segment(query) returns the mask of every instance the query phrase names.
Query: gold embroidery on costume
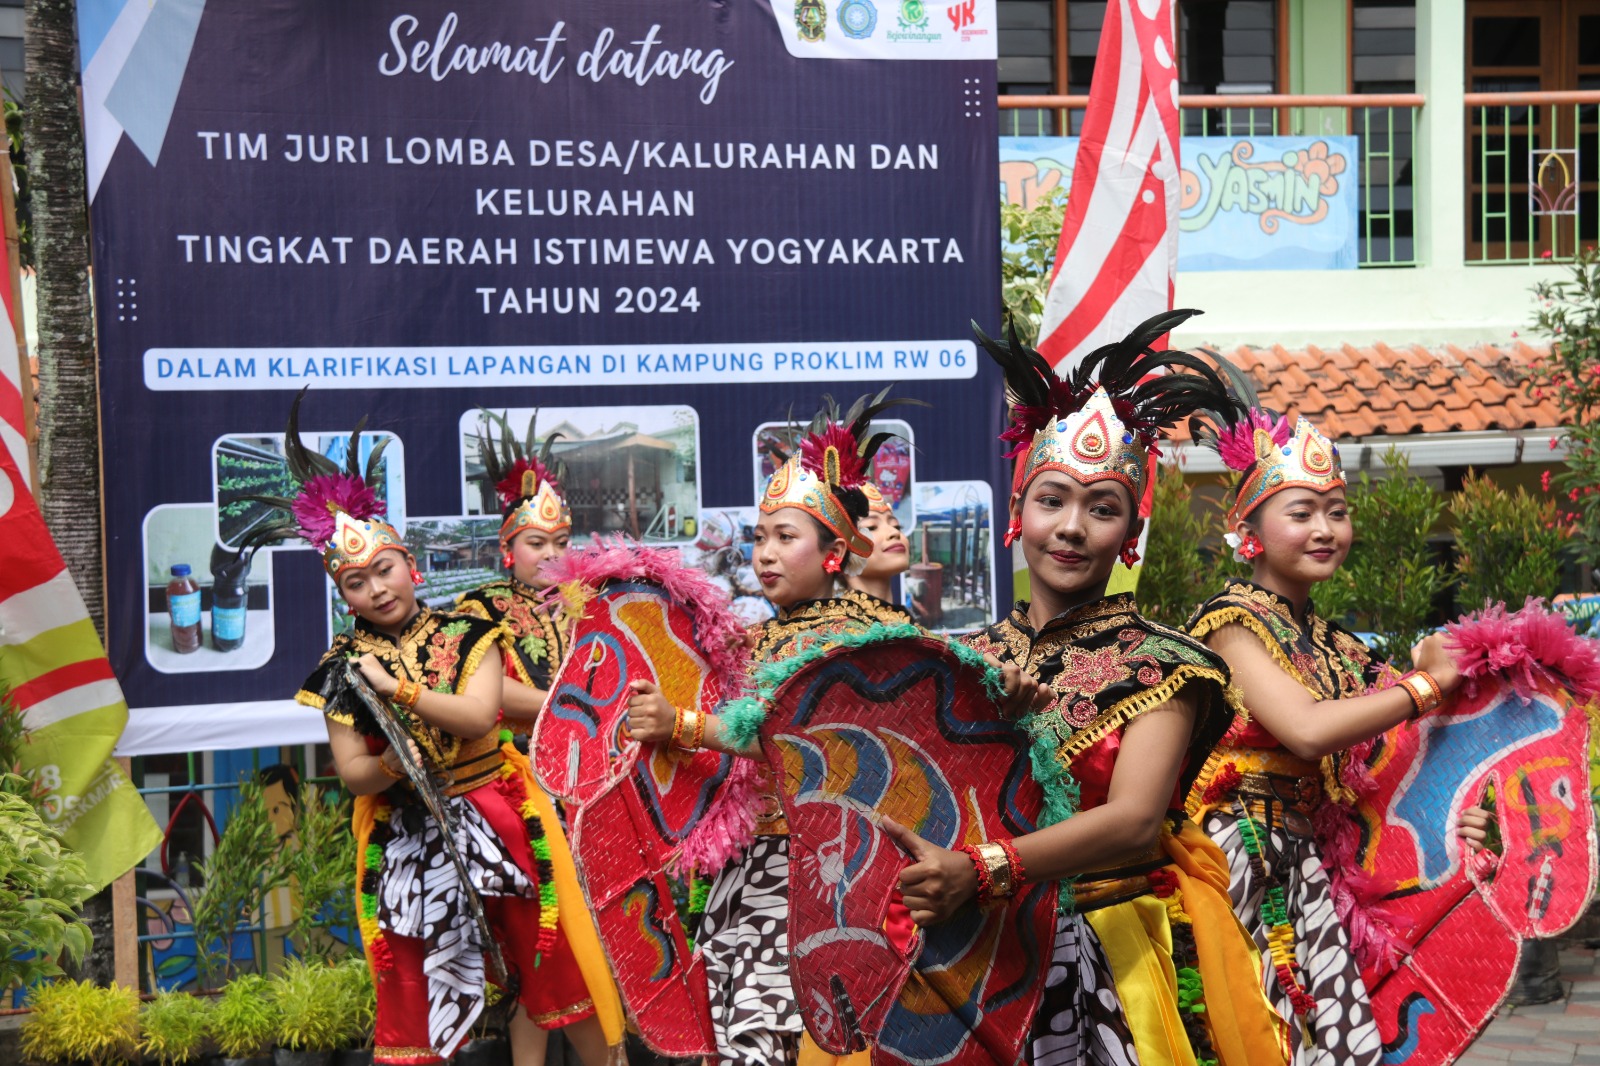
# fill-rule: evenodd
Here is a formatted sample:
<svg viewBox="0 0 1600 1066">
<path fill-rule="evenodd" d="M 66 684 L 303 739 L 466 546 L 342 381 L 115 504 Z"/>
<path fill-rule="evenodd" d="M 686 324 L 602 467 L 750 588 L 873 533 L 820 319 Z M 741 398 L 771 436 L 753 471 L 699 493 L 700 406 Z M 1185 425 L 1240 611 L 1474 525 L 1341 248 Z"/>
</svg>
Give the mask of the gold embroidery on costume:
<svg viewBox="0 0 1600 1066">
<path fill-rule="evenodd" d="M 514 578 L 510 577 L 467 592 L 459 598 L 457 605 L 459 611 L 501 623 L 505 631 L 502 641 L 502 650 L 517 679 L 532 688 L 547 689 L 551 678 L 569 650 L 571 632 L 578 615 L 556 604 L 547 607 L 542 592 Z"/>
<path fill-rule="evenodd" d="M 1148 621 L 1138 614 L 1133 596 L 1126 594 L 1106 598 L 1065 613 L 1035 632 L 1021 603 L 1008 618 L 964 639 L 978 651 L 1015 663 L 1055 691 L 1055 700 L 1035 721 L 1034 729 L 1054 734 L 1059 757 L 1065 765 L 1112 732 L 1188 690 L 1199 694 L 1196 725 L 1191 743 L 1191 762 L 1196 768 L 1231 721 L 1228 672 L 1220 658 L 1184 634 Z"/>
<path fill-rule="evenodd" d="M 832 633 L 860 631 L 875 624 L 902 625 L 911 621 L 909 614 L 902 608 L 855 589 L 850 589 L 833 598 L 805 601 L 779 612 L 777 617 L 761 624 L 753 656 L 756 665 L 792 654 L 801 648 L 790 648 L 791 642 Z"/>
<path fill-rule="evenodd" d="M 371 653 L 397 678 L 416 681 L 432 692 L 461 694 L 484 657 L 500 638 L 500 626 L 473 616 L 444 613 L 421 608 L 396 640 L 378 632 L 358 617 L 354 630 L 338 636 L 319 662 L 318 667 L 296 695 L 297 702 L 320 709 L 332 720 L 364 732 L 371 732 L 349 714 L 328 712 L 321 694 L 324 674 L 337 657 L 356 657 Z M 455 763 L 462 740 L 402 710 L 399 714 L 432 770 L 445 771 Z"/>
</svg>

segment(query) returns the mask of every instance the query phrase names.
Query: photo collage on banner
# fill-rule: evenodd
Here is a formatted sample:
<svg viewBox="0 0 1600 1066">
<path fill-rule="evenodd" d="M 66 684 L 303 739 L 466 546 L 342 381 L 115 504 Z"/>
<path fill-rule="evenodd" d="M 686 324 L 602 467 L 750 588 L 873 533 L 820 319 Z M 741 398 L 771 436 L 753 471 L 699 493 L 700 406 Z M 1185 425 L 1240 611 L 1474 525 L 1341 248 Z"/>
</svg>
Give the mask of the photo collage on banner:
<svg viewBox="0 0 1600 1066">
<path fill-rule="evenodd" d="M 374 487 L 417 562 L 423 603 L 439 607 L 499 572 L 498 508 L 476 450 L 491 411 L 522 435 L 533 417 L 565 467 L 577 547 L 613 535 L 679 549 L 723 584 L 752 621 L 766 609 L 747 572 L 762 438 L 779 439 L 830 395 L 843 405 L 884 387 L 930 406 L 898 408 L 873 475 L 907 532 L 913 564 L 895 591 L 929 627 L 958 631 L 989 621 L 997 610 L 994 511 L 1004 505 L 1000 376 L 972 343 L 971 322 L 998 331 L 997 137 L 994 0 L 963 3 L 959 20 L 939 4 L 847 3 L 560 0 L 534 5 L 291 1 L 173 6 L 113 0 L 78 7 L 106 455 L 140 457 L 106 482 L 108 650 L 132 707 L 124 753 L 204 719 L 214 748 L 318 741 L 324 725 L 290 698 L 349 616 L 314 554 L 297 541 L 253 550 L 246 539 L 267 514 L 257 497 L 291 490 L 282 437 L 292 400 L 303 387 L 302 441 L 338 464 L 387 442 Z"/>
</svg>

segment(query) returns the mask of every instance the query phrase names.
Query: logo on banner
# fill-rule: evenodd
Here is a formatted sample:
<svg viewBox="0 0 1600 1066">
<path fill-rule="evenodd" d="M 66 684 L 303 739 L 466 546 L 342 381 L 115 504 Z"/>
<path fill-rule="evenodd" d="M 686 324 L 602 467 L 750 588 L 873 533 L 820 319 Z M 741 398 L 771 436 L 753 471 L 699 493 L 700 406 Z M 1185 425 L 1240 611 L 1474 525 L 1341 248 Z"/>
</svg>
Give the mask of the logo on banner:
<svg viewBox="0 0 1600 1066">
<path fill-rule="evenodd" d="M 836 14 L 840 28 L 847 37 L 858 40 L 869 38 L 875 32 L 877 20 L 877 12 L 870 0 L 844 0 L 838 6 Z"/>
<path fill-rule="evenodd" d="M 799 38 L 808 43 L 818 43 L 824 39 L 827 19 L 827 12 L 822 0 L 795 0 L 794 16 Z"/>
<path fill-rule="evenodd" d="M 886 36 L 890 41 L 931 43 L 941 40 L 941 33 L 929 30 L 929 19 L 924 0 L 900 0 L 898 20 L 899 30 L 889 30 Z"/>
<path fill-rule="evenodd" d="M 951 5 L 946 12 L 954 30 L 960 35 L 962 41 L 969 41 L 976 37 L 987 35 L 987 28 L 976 27 L 976 0 L 966 0 Z"/>
</svg>

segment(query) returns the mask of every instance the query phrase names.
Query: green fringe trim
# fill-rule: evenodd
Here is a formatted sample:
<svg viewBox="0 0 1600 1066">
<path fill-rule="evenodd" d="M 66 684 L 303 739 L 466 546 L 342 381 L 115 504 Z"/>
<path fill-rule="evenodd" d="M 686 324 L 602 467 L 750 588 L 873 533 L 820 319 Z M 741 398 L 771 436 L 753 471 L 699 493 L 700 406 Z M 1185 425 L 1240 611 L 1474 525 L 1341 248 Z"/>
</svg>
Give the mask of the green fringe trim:
<svg viewBox="0 0 1600 1066">
<path fill-rule="evenodd" d="M 378 905 L 378 897 L 374 894 L 363 893 L 360 898 L 361 912 L 362 919 L 375 919 L 377 915 Z"/>
<path fill-rule="evenodd" d="M 364 869 L 375 869 L 381 867 L 383 860 L 383 849 L 381 845 L 375 844 L 369 844 L 366 849 Z"/>
<path fill-rule="evenodd" d="M 551 848 L 547 837 L 541 836 L 530 840 L 530 845 L 536 859 L 544 861 L 552 861 Z"/>
<path fill-rule="evenodd" d="M 501 746 L 514 742 L 514 736 L 511 730 L 507 728 L 503 728 L 499 730 L 497 738 Z"/>
<path fill-rule="evenodd" d="M 755 692 L 725 704 L 719 715 L 725 733 L 735 745 L 746 747 L 756 742 L 766 717 L 766 705 L 780 686 L 803 668 L 836 648 L 857 648 L 887 641 L 912 638 L 927 638 L 940 641 L 966 666 L 982 671 L 984 688 L 997 700 L 1003 695 L 1002 673 L 988 664 L 977 651 L 957 642 L 944 640 L 912 623 L 894 624 L 876 623 L 859 632 L 822 635 L 797 653 L 781 659 L 759 665 L 751 674 Z"/>
<path fill-rule="evenodd" d="M 1202 1013 L 1206 1011 L 1202 978 L 1198 970 L 1190 965 L 1177 969 L 1178 1003 L 1180 1011 L 1192 1013 Z"/>
<path fill-rule="evenodd" d="M 1057 734 L 1046 724 L 1042 713 L 1032 713 L 1019 720 L 1018 725 L 1030 739 L 1029 752 L 1033 776 L 1043 792 L 1044 804 L 1038 824 L 1039 829 L 1063 822 L 1079 811 L 1080 788 L 1068 767 L 1059 756 Z M 1074 905 L 1073 879 L 1063 878 L 1058 884 L 1058 907 L 1061 913 L 1070 912 Z"/>
<path fill-rule="evenodd" d="M 688 902 L 688 913 L 692 915 L 704 914 L 708 903 L 711 886 L 710 880 L 696 878 L 691 881 Z"/>
</svg>

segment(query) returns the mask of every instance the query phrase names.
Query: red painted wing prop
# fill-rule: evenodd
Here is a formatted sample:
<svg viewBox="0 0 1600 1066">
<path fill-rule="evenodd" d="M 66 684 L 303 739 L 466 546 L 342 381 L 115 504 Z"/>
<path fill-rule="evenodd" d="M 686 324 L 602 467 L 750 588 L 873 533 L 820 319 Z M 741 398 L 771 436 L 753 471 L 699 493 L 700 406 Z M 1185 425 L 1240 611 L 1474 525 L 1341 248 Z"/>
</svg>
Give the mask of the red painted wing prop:
<svg viewBox="0 0 1600 1066">
<path fill-rule="evenodd" d="M 698 648 L 725 639 L 722 633 L 701 632 L 696 625 L 714 605 L 701 602 L 692 610 L 655 581 L 627 579 L 604 580 L 586 601 L 567 656 L 552 679 L 547 702 L 535 728 L 531 759 L 539 783 L 573 810 L 571 839 L 574 859 L 626 1007 L 646 1042 L 662 1054 L 689 1057 L 715 1053 L 703 964 L 690 949 L 665 875 L 686 837 L 701 821 L 730 770 L 731 758 L 708 750 L 686 757 L 630 740 L 624 731 L 630 681 L 651 681 L 673 705 L 711 711 L 720 703 L 724 684 Z M 668 564 L 641 549 L 608 549 L 598 557 L 634 566 L 643 557 L 660 569 Z"/>
<path fill-rule="evenodd" d="M 1589 715 L 1571 691 L 1585 686 L 1548 668 L 1522 668 L 1513 687 L 1510 670 L 1484 661 L 1475 693 L 1466 686 L 1418 724 L 1399 726 L 1374 742 L 1364 761 L 1372 781 L 1360 786 L 1363 847 L 1357 852 L 1361 867 L 1381 884 L 1397 886 L 1381 907 L 1412 944 L 1412 950 L 1390 973 L 1370 964 L 1364 974 L 1385 1046 L 1384 1063 L 1436 1066 L 1452 1061 L 1486 1025 L 1515 977 L 1520 939 L 1556 936 L 1576 922 L 1588 906 L 1596 881 L 1595 811 L 1588 798 Z M 1536 629 L 1548 635 L 1548 613 L 1532 605 L 1513 615 L 1495 612 L 1451 628 L 1458 649 L 1465 643 L 1471 675 L 1471 648 L 1490 643 L 1501 662 Z M 1481 802 L 1491 785 L 1503 849 L 1501 856 L 1465 849 L 1455 833 L 1461 810 Z M 1543 639 L 1522 656 L 1524 663 L 1550 657 Z M 1566 646 L 1570 634 L 1556 634 L 1553 643 Z"/>
<path fill-rule="evenodd" d="M 1043 987 L 1054 920 L 1055 885 L 1036 885 L 1006 906 L 983 913 L 969 905 L 950 923 L 922 930 L 907 952 L 895 946 L 885 932 L 885 920 L 906 858 L 875 821 L 887 814 L 942 848 L 1033 831 L 1044 800 L 1030 773 L 1025 741 L 997 712 L 979 671 L 959 660 L 947 644 L 935 638 L 900 638 L 858 647 L 836 647 L 783 682 L 770 698 L 760 741 L 777 776 L 790 829 L 790 971 L 806 1026 L 822 1048 L 837 1055 L 874 1045 L 874 1063 L 1013 1065 L 1020 1057 Z"/>
</svg>

